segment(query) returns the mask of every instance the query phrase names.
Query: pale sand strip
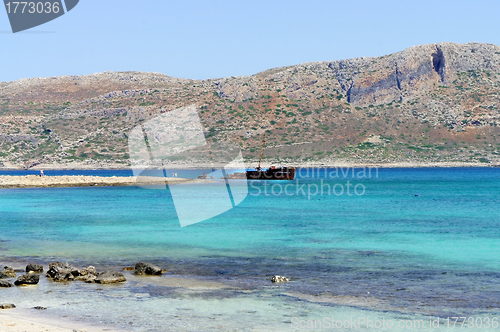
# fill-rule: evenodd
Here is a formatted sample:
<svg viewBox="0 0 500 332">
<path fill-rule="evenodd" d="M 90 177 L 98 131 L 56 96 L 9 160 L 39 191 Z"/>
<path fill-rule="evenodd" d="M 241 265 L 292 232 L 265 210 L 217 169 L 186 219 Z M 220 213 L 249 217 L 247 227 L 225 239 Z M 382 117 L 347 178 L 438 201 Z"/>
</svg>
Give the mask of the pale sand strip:
<svg viewBox="0 0 500 332">
<path fill-rule="evenodd" d="M 76 332 L 119 332 L 119 330 L 113 330 L 106 327 L 101 328 L 97 327 L 85 326 L 81 323 L 75 322 L 69 322 L 54 320 L 43 320 L 32 318 L 27 318 L 25 314 L 15 312 L 16 309 L 11 309 L 0 312 L 0 331 L 3 332 Z"/>
<path fill-rule="evenodd" d="M 131 186 L 140 185 L 142 186 L 153 185 L 178 184 L 183 183 L 198 183 L 213 182 L 209 180 L 204 180 L 177 178 L 147 177 L 119 177 L 79 176 L 49 176 L 28 175 L 24 176 L 0 176 L 0 188 L 21 188 L 44 187 L 66 187 L 89 186 Z"/>
</svg>

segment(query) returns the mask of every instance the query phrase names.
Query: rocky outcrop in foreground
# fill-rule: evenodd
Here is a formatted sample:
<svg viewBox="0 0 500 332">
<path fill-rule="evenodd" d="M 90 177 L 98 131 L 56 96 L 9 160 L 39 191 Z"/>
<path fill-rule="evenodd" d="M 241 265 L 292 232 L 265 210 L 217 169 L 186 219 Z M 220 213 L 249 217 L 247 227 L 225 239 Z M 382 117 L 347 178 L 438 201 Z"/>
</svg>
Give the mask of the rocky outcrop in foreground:
<svg viewBox="0 0 500 332">
<path fill-rule="evenodd" d="M 94 266 L 90 266 L 80 269 L 68 263 L 67 262 L 50 262 L 45 277 L 55 282 L 61 282 L 82 281 L 88 283 L 94 283 L 105 284 L 126 282 L 126 279 L 122 272 L 114 271 L 108 271 L 98 272 Z M 26 267 L 26 274 L 19 276 L 15 282 L 15 286 L 28 285 L 33 285 L 38 284 L 40 275 L 43 271 L 43 265 L 30 263 Z M 143 275 L 160 276 L 168 271 L 150 263 L 141 262 L 136 264 L 136 268 L 130 267 L 122 270 L 133 271 L 137 275 Z M 13 268 L 6 266 L 0 274 L 0 287 L 12 287 L 12 283 L 5 279 L 15 278 L 16 274 Z"/>
<path fill-rule="evenodd" d="M 50 262 L 45 277 L 55 282 L 61 282 L 82 281 L 88 283 L 108 284 L 125 282 L 126 279 L 122 272 L 114 271 L 108 271 L 98 272 L 94 266 L 90 266 L 80 269 L 68 263 L 58 262 Z M 26 274 L 19 276 L 14 283 L 16 286 L 31 285 L 35 285 L 39 283 L 40 273 L 43 273 L 43 265 L 30 263 L 26 267 Z M 136 268 L 124 268 L 124 270 L 131 271 L 135 271 L 134 274 L 139 275 L 161 276 L 166 270 L 150 263 L 141 262 L 136 264 Z M 5 279 L 17 277 L 14 269 L 6 266 L 0 274 L 0 286 L 5 288 L 13 286 L 11 282 Z"/>
<path fill-rule="evenodd" d="M 70 281 L 77 280 L 86 282 L 90 283 L 94 282 L 98 274 L 94 266 L 90 266 L 81 270 L 67 263 L 56 262 L 49 264 L 49 269 L 46 274 L 46 277 L 52 279 L 53 281 L 60 282 Z"/>
</svg>

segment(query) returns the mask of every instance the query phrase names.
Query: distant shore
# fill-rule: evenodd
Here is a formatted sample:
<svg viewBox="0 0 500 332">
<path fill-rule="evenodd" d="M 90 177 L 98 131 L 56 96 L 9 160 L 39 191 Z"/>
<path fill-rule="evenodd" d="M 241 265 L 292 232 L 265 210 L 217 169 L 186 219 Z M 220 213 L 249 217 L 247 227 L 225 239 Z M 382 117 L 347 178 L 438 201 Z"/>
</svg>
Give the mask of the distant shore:
<svg viewBox="0 0 500 332">
<path fill-rule="evenodd" d="M 261 163 L 263 168 L 267 168 L 271 166 L 289 166 L 301 168 L 365 168 L 369 167 L 376 168 L 467 168 L 476 167 L 487 168 L 500 167 L 499 163 L 477 163 L 455 162 L 405 162 L 383 163 L 354 163 L 343 161 L 331 162 L 333 163 L 317 162 L 304 163 L 276 162 L 271 163 L 265 162 Z M 0 171 L 27 171 L 52 170 L 132 170 L 132 167 L 128 165 L 114 164 L 49 164 L 39 165 L 27 168 L 20 165 L 13 165 L 11 164 L 0 167 Z M 220 169 L 226 167 L 226 164 L 206 164 L 199 163 L 195 164 L 173 164 L 152 166 L 152 168 L 165 169 L 189 169 L 193 170 L 200 169 Z M 251 169 L 257 167 L 257 162 L 245 163 L 246 169 Z"/>
<path fill-rule="evenodd" d="M 368 167 L 377 168 L 454 168 L 452 167 L 461 168 L 480 167 L 485 168 L 500 167 L 500 164 L 494 163 L 476 163 L 454 162 L 441 162 L 435 163 L 429 162 L 425 163 L 415 162 L 375 163 L 371 164 L 365 163 L 353 163 L 340 161 L 335 163 L 278 163 L 262 163 L 262 168 L 267 168 L 271 166 L 291 166 L 301 168 L 364 168 Z M 0 167 L 0 171 L 38 171 L 42 169 L 52 171 L 94 170 L 132 170 L 132 167 L 125 165 L 117 165 L 113 164 L 101 165 L 74 164 L 70 165 L 40 165 L 27 168 L 20 166 L 9 165 L 9 166 Z M 184 164 L 172 164 L 168 165 L 159 165 L 155 168 L 162 169 L 217 169 L 224 168 L 227 164 L 198 164 L 194 165 Z M 245 168 L 251 169 L 256 167 L 258 163 L 247 163 Z"/>
</svg>

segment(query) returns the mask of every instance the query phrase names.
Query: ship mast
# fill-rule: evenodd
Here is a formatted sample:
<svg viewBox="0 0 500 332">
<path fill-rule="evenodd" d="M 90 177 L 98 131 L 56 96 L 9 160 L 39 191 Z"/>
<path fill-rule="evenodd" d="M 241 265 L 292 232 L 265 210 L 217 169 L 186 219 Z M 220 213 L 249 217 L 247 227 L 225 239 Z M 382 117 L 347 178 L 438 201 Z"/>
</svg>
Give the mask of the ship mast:
<svg viewBox="0 0 500 332">
<path fill-rule="evenodd" d="M 261 151 L 260 155 L 259 162 L 257 169 L 258 170 L 262 169 L 261 168 L 261 162 L 263 154 L 265 142 L 265 137 L 266 133 L 264 133 L 263 142 L 262 141 Z"/>
</svg>

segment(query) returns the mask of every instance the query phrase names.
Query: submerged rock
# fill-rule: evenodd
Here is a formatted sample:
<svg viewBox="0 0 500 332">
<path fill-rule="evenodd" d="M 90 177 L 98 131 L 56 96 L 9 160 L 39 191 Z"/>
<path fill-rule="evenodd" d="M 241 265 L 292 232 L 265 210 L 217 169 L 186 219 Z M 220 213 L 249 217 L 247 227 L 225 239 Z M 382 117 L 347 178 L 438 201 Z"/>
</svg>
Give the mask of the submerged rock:
<svg viewBox="0 0 500 332">
<path fill-rule="evenodd" d="M 278 283 L 289 282 L 290 280 L 290 279 L 284 276 L 283 276 L 275 275 L 277 276 L 273 276 L 271 280 L 274 283 Z"/>
<path fill-rule="evenodd" d="M 9 287 L 13 287 L 13 285 L 10 281 L 4 280 L 0 280 L 0 287 L 4 287 L 5 288 Z"/>
<path fill-rule="evenodd" d="M 133 271 L 136 269 L 133 267 L 125 267 L 121 270 L 126 271 Z"/>
<path fill-rule="evenodd" d="M 10 278 L 12 278 L 16 277 L 16 273 L 14 269 L 10 267 L 6 266 L 5 266 L 1 272 L 6 275 Z"/>
<path fill-rule="evenodd" d="M 5 279 L 10 278 L 8 275 L 2 272 L 0 272 L 0 279 Z"/>
<path fill-rule="evenodd" d="M 46 274 L 46 278 L 51 278 L 55 281 L 71 281 L 75 279 L 75 277 L 81 276 L 80 271 L 75 267 L 67 263 L 55 262 L 49 264 L 49 269 Z"/>
<path fill-rule="evenodd" d="M 19 277 L 18 278 L 14 283 L 16 286 L 27 285 L 34 285 L 38 284 L 39 280 L 39 275 L 34 273 L 29 273 Z"/>
<path fill-rule="evenodd" d="M 37 306 L 32 309 L 41 310 L 45 310 L 48 308 L 40 306 Z"/>
<path fill-rule="evenodd" d="M 89 283 L 90 283 L 94 282 L 97 276 L 98 275 L 95 267 L 94 266 L 90 266 L 88 267 L 83 269 L 79 271 L 80 273 L 80 275 L 79 276 L 74 279 L 76 280 L 83 281 Z"/>
<path fill-rule="evenodd" d="M 5 303 L 1 304 L 0 305 L 0 309 L 12 309 L 17 307 L 13 304 Z"/>
<path fill-rule="evenodd" d="M 147 263 L 141 262 L 136 264 L 135 269 L 135 273 L 133 274 L 140 275 L 161 275 L 167 271 L 157 266 L 150 263 Z"/>
<path fill-rule="evenodd" d="M 39 264 L 31 264 L 31 263 L 26 266 L 26 272 L 30 272 L 41 273 L 43 272 L 43 266 Z"/>
<path fill-rule="evenodd" d="M 127 280 L 126 279 L 122 273 L 114 271 L 107 271 L 105 272 L 99 273 L 95 279 L 95 283 L 104 284 L 117 283 L 124 282 Z"/>
</svg>

